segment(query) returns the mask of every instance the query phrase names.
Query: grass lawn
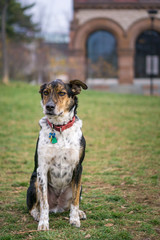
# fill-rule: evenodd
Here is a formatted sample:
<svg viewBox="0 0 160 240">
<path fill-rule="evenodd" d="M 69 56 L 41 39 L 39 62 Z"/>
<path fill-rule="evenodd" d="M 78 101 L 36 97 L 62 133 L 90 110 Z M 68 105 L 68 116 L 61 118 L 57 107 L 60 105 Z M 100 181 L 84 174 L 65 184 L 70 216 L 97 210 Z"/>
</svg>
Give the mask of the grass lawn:
<svg viewBox="0 0 160 240">
<path fill-rule="evenodd" d="M 151 240 L 160 239 L 160 221 L 159 214 L 160 206 L 159 195 L 160 191 L 159 181 L 160 159 L 160 98 L 156 97 L 111 94 L 103 92 L 89 91 L 84 91 L 79 97 L 79 107 L 78 115 L 83 121 L 83 131 L 87 141 L 86 157 L 83 166 L 83 199 L 80 206 L 82 210 L 86 211 L 87 217 L 87 221 L 81 221 L 81 228 L 77 229 L 69 225 L 69 213 L 57 214 L 50 215 L 50 231 L 46 232 L 36 232 L 37 224 L 28 213 L 26 205 L 26 190 L 29 185 L 29 181 L 33 168 L 33 159 L 39 128 L 38 121 L 43 116 L 40 104 L 40 97 L 37 86 L 33 86 L 23 83 L 13 83 L 9 86 L 0 85 L 1 92 L 0 97 L 0 153 L 1 167 L 0 182 L 1 186 L 0 193 L 0 239 L 6 240 L 15 239 L 34 239 L 39 240 L 60 239 L 75 239 L 138 240 Z"/>
</svg>

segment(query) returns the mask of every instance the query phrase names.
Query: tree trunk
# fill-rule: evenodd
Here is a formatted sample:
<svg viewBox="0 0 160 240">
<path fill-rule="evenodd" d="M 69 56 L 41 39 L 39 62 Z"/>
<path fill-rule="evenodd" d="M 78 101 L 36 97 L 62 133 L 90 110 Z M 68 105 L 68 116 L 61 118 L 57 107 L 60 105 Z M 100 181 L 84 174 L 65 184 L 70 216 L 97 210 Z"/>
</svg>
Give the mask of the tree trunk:
<svg viewBox="0 0 160 240">
<path fill-rule="evenodd" d="M 2 24 L 1 22 L 2 26 L 2 69 L 3 73 L 2 74 L 2 81 L 4 84 L 8 84 L 9 83 L 8 70 L 8 59 L 7 52 L 6 35 L 6 14 L 8 5 L 8 1 L 5 1 L 2 12 Z"/>
</svg>

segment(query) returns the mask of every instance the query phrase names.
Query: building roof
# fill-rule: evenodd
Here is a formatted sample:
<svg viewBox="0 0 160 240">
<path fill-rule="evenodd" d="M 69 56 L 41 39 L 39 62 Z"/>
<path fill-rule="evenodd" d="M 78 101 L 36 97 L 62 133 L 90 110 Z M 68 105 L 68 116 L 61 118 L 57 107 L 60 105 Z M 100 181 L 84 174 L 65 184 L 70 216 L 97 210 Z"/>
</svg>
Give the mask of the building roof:
<svg viewBox="0 0 160 240">
<path fill-rule="evenodd" d="M 160 0 L 74 0 L 74 9 L 85 9 L 89 8 L 93 9 L 98 8 L 118 8 L 143 9 L 152 9 L 156 8 L 160 9 Z"/>
</svg>

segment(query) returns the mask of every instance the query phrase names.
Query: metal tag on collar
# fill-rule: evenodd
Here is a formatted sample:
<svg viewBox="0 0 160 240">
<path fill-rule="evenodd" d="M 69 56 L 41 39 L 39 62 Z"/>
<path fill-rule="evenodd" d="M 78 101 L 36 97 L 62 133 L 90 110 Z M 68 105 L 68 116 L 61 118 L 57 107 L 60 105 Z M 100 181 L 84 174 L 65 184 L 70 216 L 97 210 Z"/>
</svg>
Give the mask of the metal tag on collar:
<svg viewBox="0 0 160 240">
<path fill-rule="evenodd" d="M 62 132 L 62 127 L 60 127 L 60 135 Z"/>
<path fill-rule="evenodd" d="M 56 135 L 53 131 L 53 133 L 49 133 L 50 142 L 53 144 L 57 143 L 57 140 Z"/>
</svg>

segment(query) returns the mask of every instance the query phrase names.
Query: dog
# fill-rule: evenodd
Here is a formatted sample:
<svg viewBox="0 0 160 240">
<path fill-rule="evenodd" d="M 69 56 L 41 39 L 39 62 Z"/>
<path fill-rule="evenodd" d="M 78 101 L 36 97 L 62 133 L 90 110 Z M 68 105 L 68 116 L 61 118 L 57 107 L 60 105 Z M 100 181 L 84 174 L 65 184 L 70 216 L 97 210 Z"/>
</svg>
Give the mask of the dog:
<svg viewBox="0 0 160 240">
<path fill-rule="evenodd" d="M 81 130 L 82 126 L 82 121 L 78 118 L 77 113 L 78 100 L 77 95 L 81 93 L 81 88 L 85 90 L 88 88 L 86 84 L 79 80 L 73 80 L 65 84 L 62 80 L 58 79 L 49 83 L 44 83 L 40 88 L 41 100 L 44 116 L 39 122 L 40 128 L 41 128 L 37 142 L 34 159 L 35 165 L 30 181 L 30 185 L 27 191 L 27 206 L 30 213 L 35 220 L 39 222 L 38 226 L 38 230 L 49 230 L 49 212 L 59 213 L 70 210 L 70 216 L 69 220 L 70 224 L 80 228 L 80 219 L 86 219 L 86 215 L 83 211 L 79 210 L 79 204 L 81 196 L 81 186 L 82 164 L 85 154 L 85 150 L 86 142 Z"/>
</svg>

